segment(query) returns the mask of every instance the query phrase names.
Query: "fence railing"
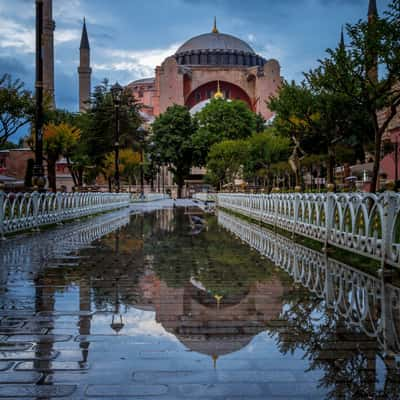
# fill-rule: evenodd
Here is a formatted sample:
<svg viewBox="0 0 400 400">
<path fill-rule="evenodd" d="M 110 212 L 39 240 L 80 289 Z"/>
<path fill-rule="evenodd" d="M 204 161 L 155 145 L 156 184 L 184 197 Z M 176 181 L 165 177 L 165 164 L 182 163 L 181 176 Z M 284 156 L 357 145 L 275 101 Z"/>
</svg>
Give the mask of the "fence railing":
<svg viewBox="0 0 400 400">
<path fill-rule="evenodd" d="M 134 202 L 145 202 L 158 201 L 163 200 L 170 199 L 170 196 L 168 194 L 160 193 L 147 193 L 143 195 L 139 194 L 132 194 L 131 197 L 131 201 Z"/>
<path fill-rule="evenodd" d="M 129 206 L 130 195 L 123 193 L 43 193 L 36 192 L 30 193 L 10 193 L 0 192 L 0 238 L 6 234 L 40 227 L 41 226 L 62 222 L 68 220 L 87 216 L 120 208 Z"/>
<path fill-rule="evenodd" d="M 204 193 L 201 192 L 193 194 L 192 198 L 195 200 L 197 200 L 203 202 L 216 202 L 217 200 L 217 194 L 215 193 Z"/>
<path fill-rule="evenodd" d="M 220 225 L 231 232 L 285 271 L 297 282 L 324 301 L 325 306 L 332 309 L 344 319 L 348 325 L 357 327 L 369 337 L 376 338 L 385 351 L 400 354 L 400 289 L 374 276 L 351 267 L 328 257 L 324 254 L 310 249 L 274 232 L 223 212 L 218 211 L 218 221 Z"/>
<path fill-rule="evenodd" d="M 394 192 L 386 192 L 381 194 L 358 193 L 296 194 L 271 194 L 267 195 L 231 194 L 222 193 L 218 195 L 218 206 L 238 213 L 278 228 L 316 240 L 328 245 L 332 245 L 360 255 L 369 257 L 382 262 L 400 268 L 400 195 Z"/>
</svg>

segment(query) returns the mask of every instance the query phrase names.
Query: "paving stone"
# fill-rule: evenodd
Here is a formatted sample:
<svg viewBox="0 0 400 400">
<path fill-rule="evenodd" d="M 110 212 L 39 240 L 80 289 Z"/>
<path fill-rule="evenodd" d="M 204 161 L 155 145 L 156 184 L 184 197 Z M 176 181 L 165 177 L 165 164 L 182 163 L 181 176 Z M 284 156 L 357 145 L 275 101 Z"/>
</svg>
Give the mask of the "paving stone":
<svg viewBox="0 0 400 400">
<path fill-rule="evenodd" d="M 23 383 L 29 384 L 30 383 L 37 383 L 41 378 L 42 376 L 43 375 L 35 371 L 27 372 L 17 372 L 13 371 L 11 372 L 4 372 L 0 373 L 0 384 Z"/>
<path fill-rule="evenodd" d="M 207 398 L 211 396 L 241 396 L 245 395 L 248 396 L 251 392 L 251 395 L 258 396 L 266 394 L 261 386 L 256 384 L 251 384 L 245 383 L 247 384 L 183 384 L 178 386 L 178 391 L 185 396 L 190 397 L 203 397 Z"/>
<path fill-rule="evenodd" d="M 24 343 L 4 342 L 0 342 L 0 352 L 5 351 L 24 351 L 29 350 L 33 347 L 33 343 L 28 343 L 30 342 Z"/>
<path fill-rule="evenodd" d="M 162 359 L 158 360 L 134 358 L 135 359 L 129 359 L 129 366 L 134 372 L 141 371 L 174 371 L 179 368 L 182 371 L 194 371 L 213 370 L 214 368 L 212 360 L 207 358 L 197 359 L 189 359 L 183 358 L 179 361 L 171 359 Z M 243 360 L 227 361 L 221 359 L 218 362 L 219 368 L 229 370 L 251 370 L 251 362 Z M 122 361 L 98 360 L 92 367 L 96 369 L 113 368 L 126 368 L 126 361 Z"/>
<path fill-rule="evenodd" d="M 152 344 L 157 343 L 152 337 L 146 338 L 130 337 L 126 335 L 104 334 L 94 334 L 92 335 L 80 335 L 76 336 L 75 341 L 80 342 L 84 341 L 85 342 L 102 342 L 112 340 L 127 340 L 127 339 L 131 340 L 133 344 Z"/>
<path fill-rule="evenodd" d="M 76 389 L 76 385 L 34 385 L 16 384 L 18 385 L 10 384 L 0 386 L 0 398 L 15 397 L 28 397 L 33 396 L 38 398 L 49 397 L 67 397 L 72 395 Z"/>
<path fill-rule="evenodd" d="M 43 335 L 32 335 L 26 334 L 28 335 L 14 335 L 8 338 L 7 341 L 18 342 L 27 342 L 42 343 L 46 343 L 63 342 L 68 341 L 72 339 L 72 335 L 55 335 L 51 334 Z"/>
<path fill-rule="evenodd" d="M 4 371 L 7 370 L 12 367 L 13 363 L 11 362 L 4 361 L 0 361 L 0 371 Z"/>
<path fill-rule="evenodd" d="M 309 383 L 296 382 L 298 383 L 291 383 L 290 385 L 286 385 L 282 383 L 267 383 L 268 389 L 272 395 L 287 396 L 285 397 L 295 396 L 299 396 L 303 395 L 312 396 L 325 395 L 326 391 L 318 387 L 317 383 L 307 382 Z"/>
<path fill-rule="evenodd" d="M 147 371 L 149 372 L 138 371 L 133 373 L 133 380 L 138 382 L 172 384 L 181 383 L 204 383 L 213 382 L 234 383 L 238 382 L 249 383 L 282 382 L 296 382 L 296 378 L 292 373 L 285 371 L 248 371 L 244 370 L 238 371 L 231 370 L 227 371 L 217 369 L 213 371 Z"/>
<path fill-rule="evenodd" d="M 25 327 L 21 328 L 17 328 L 5 327 L 4 328 L 0 327 L 0 334 L 3 335 L 42 335 L 46 333 L 48 329 L 44 328 L 31 329 L 27 328 L 25 330 Z"/>
<path fill-rule="evenodd" d="M 42 311 L 37 314 L 38 316 L 45 317 L 50 317 L 69 316 L 91 316 L 95 313 L 94 312 L 88 311 Z"/>
<path fill-rule="evenodd" d="M 91 397 L 99 397 L 120 396 L 126 397 L 137 396 L 149 396 L 162 395 L 168 393 L 168 387 L 165 385 L 89 385 L 86 391 L 86 396 Z"/>
<path fill-rule="evenodd" d="M 37 371 L 47 372 L 58 371 L 75 371 L 84 370 L 88 369 L 88 364 L 86 363 L 73 362 L 43 361 L 39 361 L 37 362 L 24 362 L 18 363 L 14 370 L 19 371 L 32 371 L 30 370 Z"/>
<path fill-rule="evenodd" d="M 25 361 L 34 360 L 53 360 L 59 355 L 58 351 L 43 352 L 37 351 L 2 351 L 0 354 L 0 360 L 8 361 L 12 361 L 27 360 Z"/>
</svg>

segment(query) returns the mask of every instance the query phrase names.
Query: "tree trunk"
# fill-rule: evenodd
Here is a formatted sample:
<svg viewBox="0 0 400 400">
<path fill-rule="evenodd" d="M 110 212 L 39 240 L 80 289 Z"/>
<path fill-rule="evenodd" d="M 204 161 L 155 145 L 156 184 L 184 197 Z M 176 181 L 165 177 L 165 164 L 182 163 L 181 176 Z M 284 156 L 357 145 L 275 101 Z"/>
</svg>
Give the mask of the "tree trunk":
<svg viewBox="0 0 400 400">
<path fill-rule="evenodd" d="M 56 191 L 56 160 L 50 157 L 49 157 L 47 162 L 48 178 L 49 186 L 51 190 L 55 193 Z"/>
<path fill-rule="evenodd" d="M 83 167 L 79 167 L 77 172 L 77 176 L 78 186 L 82 187 L 83 185 L 83 171 L 84 171 Z"/>
<path fill-rule="evenodd" d="M 381 143 L 382 135 L 379 131 L 379 128 L 375 127 L 375 156 L 373 165 L 373 169 L 371 182 L 370 189 L 370 193 L 375 193 L 377 189 L 378 179 L 380 164 Z"/>
<path fill-rule="evenodd" d="M 112 178 L 108 177 L 108 184 L 110 194 L 112 191 L 112 184 L 111 179 Z"/>
<path fill-rule="evenodd" d="M 331 147 L 329 147 L 328 150 L 328 156 L 327 175 L 327 184 L 334 184 L 334 174 L 335 156 L 334 149 Z"/>
<path fill-rule="evenodd" d="M 177 186 L 178 186 L 177 191 L 177 196 L 179 199 L 182 198 L 182 191 L 183 185 L 182 183 L 178 183 Z"/>
</svg>

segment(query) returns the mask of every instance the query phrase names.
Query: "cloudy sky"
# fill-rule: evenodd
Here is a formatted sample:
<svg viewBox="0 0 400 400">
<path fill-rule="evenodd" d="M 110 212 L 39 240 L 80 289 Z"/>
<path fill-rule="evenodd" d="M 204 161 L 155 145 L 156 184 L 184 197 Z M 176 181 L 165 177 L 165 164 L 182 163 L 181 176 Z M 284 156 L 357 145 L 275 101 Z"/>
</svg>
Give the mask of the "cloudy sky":
<svg viewBox="0 0 400 400">
<path fill-rule="evenodd" d="M 92 53 L 93 86 L 106 77 L 112 82 L 118 80 L 122 85 L 139 78 L 151 76 L 155 66 L 160 64 L 166 56 L 173 54 L 180 45 L 192 36 L 211 31 L 213 16 L 217 17 L 219 30 L 239 37 L 247 41 L 256 51 L 265 57 L 278 59 L 282 67 L 282 75 L 287 79 L 301 79 L 301 73 L 316 65 L 316 59 L 323 57 L 326 48 L 336 46 L 342 24 L 354 22 L 366 16 L 369 0 L 146 0 L 53 0 L 54 16 L 56 23 L 55 40 L 56 98 L 57 106 L 74 111 L 78 110 L 78 92 L 77 71 L 82 20 L 86 16 Z M 34 84 L 34 26 L 35 0 L 0 0 L 0 73 L 9 72 L 25 81 L 27 87 L 32 89 Z M 378 0 L 378 6 L 381 13 L 391 0 Z"/>
</svg>

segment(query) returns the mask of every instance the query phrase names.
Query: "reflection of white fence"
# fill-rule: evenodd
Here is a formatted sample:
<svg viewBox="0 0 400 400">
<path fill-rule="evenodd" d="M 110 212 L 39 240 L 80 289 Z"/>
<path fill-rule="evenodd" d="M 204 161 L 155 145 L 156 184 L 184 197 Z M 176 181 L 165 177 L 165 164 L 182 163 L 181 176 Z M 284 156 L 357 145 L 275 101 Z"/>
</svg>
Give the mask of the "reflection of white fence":
<svg viewBox="0 0 400 400">
<path fill-rule="evenodd" d="M 261 195 L 239 194 L 218 194 L 218 206 L 238 213 L 279 228 L 320 241 L 326 244 L 331 245 L 399 267 L 400 263 L 400 195 L 393 192 L 388 192 L 378 195 L 365 193 L 321 194 L 279 194 Z"/>
<path fill-rule="evenodd" d="M 351 267 L 328 257 L 326 255 L 303 246 L 281 235 L 223 212 L 218 211 L 218 223 L 287 272 L 295 282 L 299 283 L 325 302 L 326 306 L 334 310 L 339 315 L 351 326 L 359 327 L 366 335 L 377 339 L 385 351 L 390 351 L 400 354 L 400 289 L 380 279 Z"/>
<path fill-rule="evenodd" d="M 61 222 L 121 208 L 129 206 L 129 194 L 119 193 L 40 193 L 36 192 L 30 193 L 8 193 L 0 192 L 0 236 L 5 234 Z"/>
<path fill-rule="evenodd" d="M 143 195 L 137 194 L 131 195 L 131 201 L 134 202 L 147 202 L 165 200 L 170 198 L 170 196 L 166 194 L 160 193 L 147 193 L 142 196 Z"/>
<path fill-rule="evenodd" d="M 195 200 L 197 200 L 203 202 L 216 202 L 217 200 L 217 194 L 213 193 L 196 193 L 191 197 Z"/>
</svg>

